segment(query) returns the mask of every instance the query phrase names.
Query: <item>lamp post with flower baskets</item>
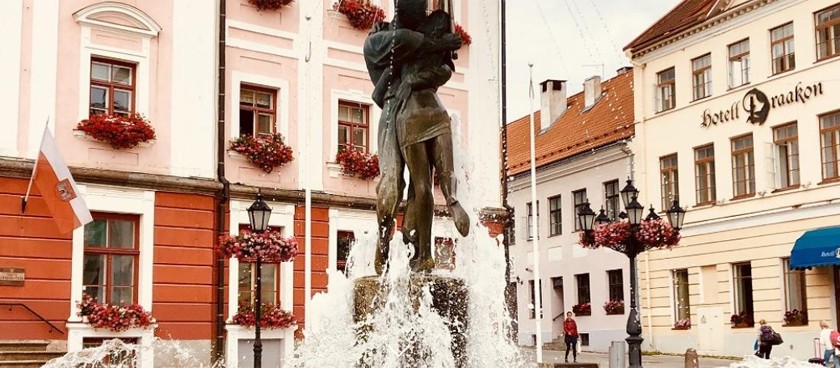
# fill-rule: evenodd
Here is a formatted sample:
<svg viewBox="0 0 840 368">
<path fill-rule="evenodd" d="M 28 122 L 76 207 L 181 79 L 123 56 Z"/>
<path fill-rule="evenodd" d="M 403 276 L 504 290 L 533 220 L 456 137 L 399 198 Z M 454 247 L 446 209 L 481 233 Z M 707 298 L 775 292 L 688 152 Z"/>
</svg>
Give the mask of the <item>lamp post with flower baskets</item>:
<svg viewBox="0 0 840 368">
<path fill-rule="evenodd" d="M 258 251 L 255 257 L 256 278 L 255 285 L 255 338 L 253 350 L 254 352 L 254 368 L 261 368 L 262 347 L 261 336 L 261 311 L 262 307 L 261 280 L 262 273 L 261 268 L 262 257 Z M 255 202 L 247 209 L 251 230 L 257 233 L 262 233 L 268 229 L 269 219 L 271 215 L 271 208 L 263 201 L 261 193 L 258 193 Z"/>
<path fill-rule="evenodd" d="M 678 243 L 680 239 L 679 231 L 683 225 L 685 210 L 680 207 L 678 199 L 674 200 L 671 208 L 666 211 L 668 222 L 663 221 L 651 206 L 649 214 L 644 219 L 644 207 L 637 201 L 639 192 L 632 184 L 632 180 L 628 179 L 626 185 L 620 192 L 626 210 L 614 220 L 607 216 L 603 208 L 597 216 L 587 201 L 578 213 L 578 220 L 583 231 L 580 236 L 580 242 L 583 247 L 590 248 L 605 247 L 623 253 L 629 258 L 630 268 L 630 311 L 626 327 L 630 368 L 641 368 L 641 343 L 643 343 L 641 322 L 637 308 L 637 275 L 636 258 L 638 254 L 650 249 L 670 248 Z"/>
</svg>

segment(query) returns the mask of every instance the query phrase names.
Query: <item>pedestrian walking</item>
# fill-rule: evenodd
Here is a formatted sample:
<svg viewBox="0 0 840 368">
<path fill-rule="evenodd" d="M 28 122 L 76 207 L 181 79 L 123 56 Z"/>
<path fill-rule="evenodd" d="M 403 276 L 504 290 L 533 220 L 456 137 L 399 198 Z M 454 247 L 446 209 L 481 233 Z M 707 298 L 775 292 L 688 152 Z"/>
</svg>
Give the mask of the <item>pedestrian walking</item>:
<svg viewBox="0 0 840 368">
<path fill-rule="evenodd" d="M 822 348 L 824 352 L 823 359 L 823 366 L 829 366 L 829 362 L 833 362 L 833 366 L 836 368 L 840 368 L 840 358 L 835 353 L 835 349 L 834 345 L 831 340 L 831 334 L 832 330 L 829 325 L 825 320 L 821 320 L 819 324 L 821 328 L 819 335 L 819 343 Z"/>
<path fill-rule="evenodd" d="M 567 312 L 566 318 L 563 323 L 564 333 L 564 340 L 566 345 L 565 362 L 568 363 L 569 354 L 570 350 L 573 354 L 573 361 L 576 362 L 577 354 L 576 348 L 577 344 L 578 336 L 579 336 L 576 323 L 572 316 L 573 316 L 573 312 Z"/>
<path fill-rule="evenodd" d="M 781 344 L 781 337 L 776 338 L 777 333 L 768 325 L 764 319 L 760 319 L 759 324 L 758 335 L 757 339 L 758 343 L 758 349 L 757 356 L 764 359 L 770 359 L 771 350 L 773 345 Z"/>
</svg>

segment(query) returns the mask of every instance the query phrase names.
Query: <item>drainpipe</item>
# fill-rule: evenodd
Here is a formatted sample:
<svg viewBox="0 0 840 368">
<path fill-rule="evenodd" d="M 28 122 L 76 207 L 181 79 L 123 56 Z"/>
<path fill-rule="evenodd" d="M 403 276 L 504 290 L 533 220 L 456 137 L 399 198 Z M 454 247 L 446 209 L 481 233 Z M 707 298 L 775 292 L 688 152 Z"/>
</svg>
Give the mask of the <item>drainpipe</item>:
<svg viewBox="0 0 840 368">
<path fill-rule="evenodd" d="M 225 56 L 226 50 L 226 0 L 219 0 L 218 39 L 218 57 L 217 86 L 218 90 L 217 113 L 217 177 L 222 186 L 216 197 L 215 231 L 216 235 L 216 243 L 225 232 L 225 220 L 226 210 L 230 196 L 230 183 L 225 176 L 225 109 L 226 97 L 225 93 L 226 85 L 226 60 Z M 225 288 L 225 258 L 214 251 L 216 274 L 216 325 L 214 351 L 214 356 L 217 363 L 223 361 L 225 354 L 224 344 L 225 338 L 224 292 Z"/>
</svg>

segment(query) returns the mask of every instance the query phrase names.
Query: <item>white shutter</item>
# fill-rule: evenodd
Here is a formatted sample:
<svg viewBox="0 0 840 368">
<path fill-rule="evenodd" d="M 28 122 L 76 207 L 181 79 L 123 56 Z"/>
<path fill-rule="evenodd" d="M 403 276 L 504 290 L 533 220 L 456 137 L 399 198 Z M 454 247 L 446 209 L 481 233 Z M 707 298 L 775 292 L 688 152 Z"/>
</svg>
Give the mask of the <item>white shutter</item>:
<svg viewBox="0 0 840 368">
<path fill-rule="evenodd" d="M 765 160 L 764 164 L 765 168 L 765 189 L 767 192 L 771 192 L 776 189 L 781 187 L 781 178 L 779 172 L 780 168 L 778 164 L 779 160 L 778 153 L 774 142 L 765 142 Z"/>
</svg>

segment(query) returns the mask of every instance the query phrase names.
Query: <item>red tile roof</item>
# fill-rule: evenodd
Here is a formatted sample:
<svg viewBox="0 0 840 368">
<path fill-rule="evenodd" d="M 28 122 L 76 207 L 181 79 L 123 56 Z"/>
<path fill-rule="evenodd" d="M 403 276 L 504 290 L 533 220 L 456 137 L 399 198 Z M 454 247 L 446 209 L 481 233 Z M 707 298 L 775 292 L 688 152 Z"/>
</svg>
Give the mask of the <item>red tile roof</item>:
<svg viewBox="0 0 840 368">
<path fill-rule="evenodd" d="M 656 42 L 699 24 L 706 20 L 709 15 L 714 15 L 713 8 L 717 11 L 729 2 L 725 0 L 684 0 L 666 14 L 624 48 L 624 50 L 630 49 L 634 54 L 639 50 Z"/>
<path fill-rule="evenodd" d="M 535 112 L 536 150 L 536 163 L 538 167 L 548 164 L 612 143 L 631 137 L 634 133 L 633 72 L 629 71 L 602 83 L 602 98 L 587 111 L 583 111 L 584 105 L 584 93 L 580 92 L 568 98 L 568 108 L 561 116 L 547 131 L 540 133 L 541 121 L 541 112 Z M 527 115 L 507 125 L 508 157 L 508 175 L 518 174 L 530 169 L 530 159 L 529 116 Z"/>
</svg>

